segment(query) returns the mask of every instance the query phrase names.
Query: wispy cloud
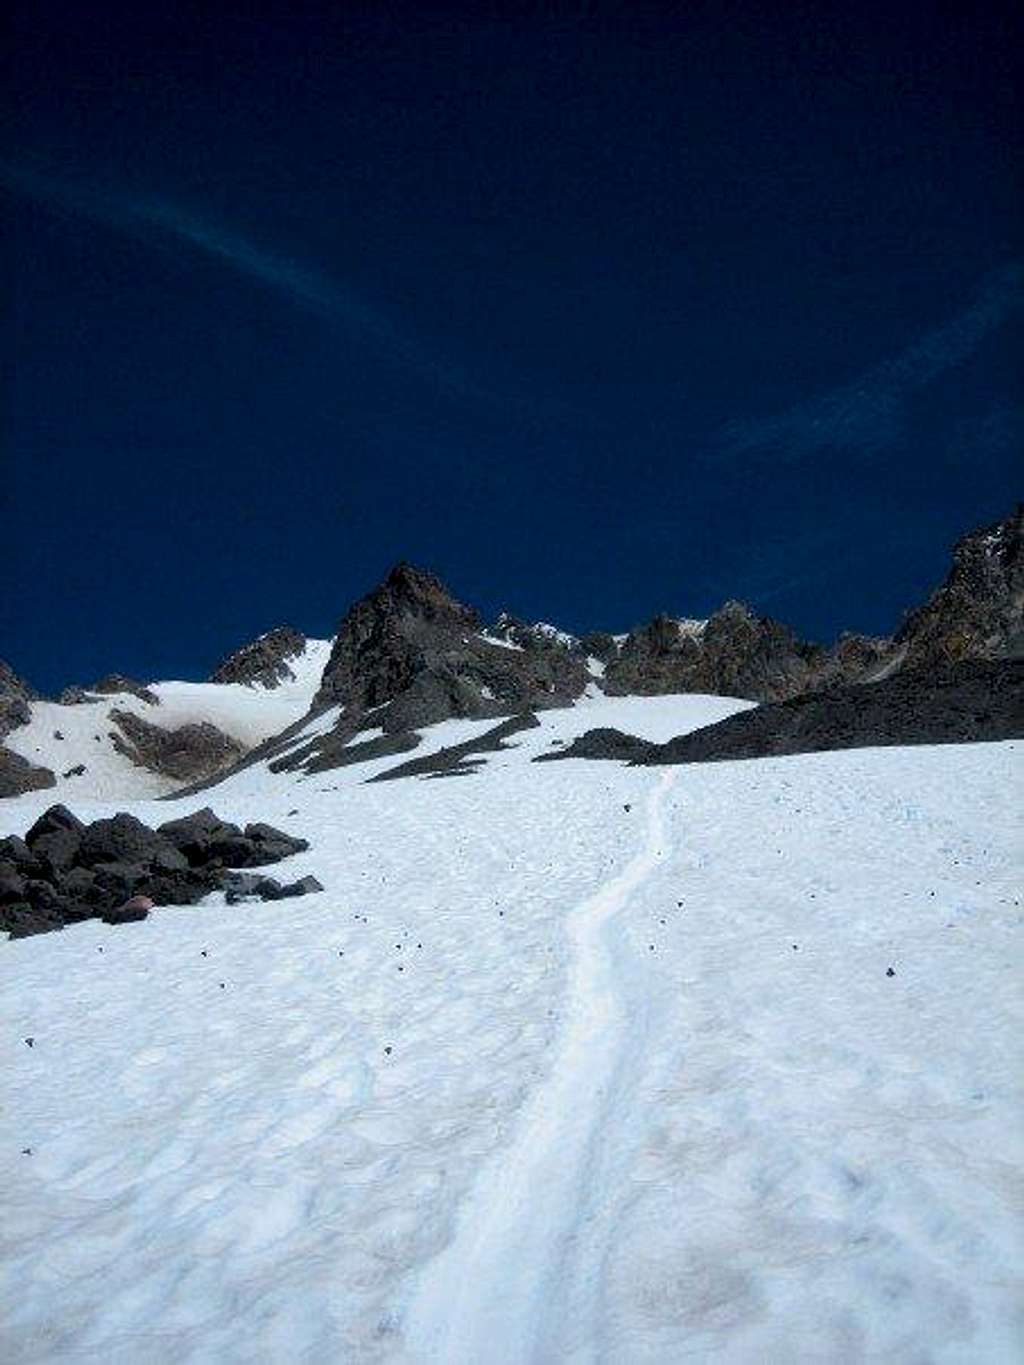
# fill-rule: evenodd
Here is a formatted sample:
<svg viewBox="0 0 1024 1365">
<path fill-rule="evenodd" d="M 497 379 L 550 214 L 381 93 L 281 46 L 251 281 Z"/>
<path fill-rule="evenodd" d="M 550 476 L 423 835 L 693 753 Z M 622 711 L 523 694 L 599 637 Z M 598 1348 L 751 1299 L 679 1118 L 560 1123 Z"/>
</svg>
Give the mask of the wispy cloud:
<svg viewBox="0 0 1024 1365">
<path fill-rule="evenodd" d="M 901 434 L 908 401 L 917 393 L 971 357 L 991 333 L 1005 323 L 1024 304 L 1024 267 L 1014 262 L 987 279 L 974 302 L 950 322 L 932 331 L 902 353 L 862 374 L 858 379 L 774 415 L 731 423 L 712 441 L 709 455 L 711 459 L 738 458 L 796 463 L 834 450 L 871 455 L 893 447 Z"/>
<path fill-rule="evenodd" d="M 353 340 L 449 392 L 506 410 L 532 406 L 512 395 L 498 393 L 478 383 L 463 367 L 422 344 L 335 276 L 259 245 L 245 236 L 167 201 L 108 189 L 92 190 L 24 165 L 0 161 L 0 181 L 11 190 L 54 209 L 90 219 L 131 238 L 152 244 L 168 239 L 198 251 L 271 290 L 291 304 L 344 331 Z"/>
</svg>

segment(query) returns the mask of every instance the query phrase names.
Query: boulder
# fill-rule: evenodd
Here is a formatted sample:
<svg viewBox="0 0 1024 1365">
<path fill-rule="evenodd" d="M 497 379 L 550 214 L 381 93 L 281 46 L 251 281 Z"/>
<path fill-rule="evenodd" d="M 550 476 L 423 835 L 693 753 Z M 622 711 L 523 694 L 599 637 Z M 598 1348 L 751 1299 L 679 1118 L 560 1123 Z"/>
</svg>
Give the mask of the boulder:
<svg viewBox="0 0 1024 1365">
<path fill-rule="evenodd" d="M 292 883 L 288 884 L 281 889 L 279 899 L 290 898 L 320 892 L 324 890 L 323 886 L 314 876 L 308 875 Z"/>
<path fill-rule="evenodd" d="M 66 807 L 59 804 L 51 807 L 41 815 L 26 834 L 25 841 L 37 863 L 51 873 L 59 873 L 70 868 L 77 858 L 86 826 Z"/>
<path fill-rule="evenodd" d="M 25 901 L 27 879 L 12 862 L 5 860 L 0 860 L 0 904 L 8 904 L 21 902 Z"/>
<path fill-rule="evenodd" d="M 24 840 L 17 836 L 11 835 L 0 839 L 0 859 L 9 862 L 25 875 L 34 875 L 40 870 L 34 855 Z"/>
<path fill-rule="evenodd" d="M 117 907 L 104 911 L 102 918 L 105 923 L 115 925 L 145 920 L 154 905 L 153 901 L 145 895 L 135 895 Z"/>
<path fill-rule="evenodd" d="M 161 854 L 164 865 L 169 858 L 177 867 L 184 868 L 188 863 L 166 836 L 149 828 L 132 815 L 122 812 L 109 819 L 97 820 L 84 831 L 76 860 L 80 865 L 88 867 L 103 863 L 133 862 L 148 866 Z"/>
</svg>

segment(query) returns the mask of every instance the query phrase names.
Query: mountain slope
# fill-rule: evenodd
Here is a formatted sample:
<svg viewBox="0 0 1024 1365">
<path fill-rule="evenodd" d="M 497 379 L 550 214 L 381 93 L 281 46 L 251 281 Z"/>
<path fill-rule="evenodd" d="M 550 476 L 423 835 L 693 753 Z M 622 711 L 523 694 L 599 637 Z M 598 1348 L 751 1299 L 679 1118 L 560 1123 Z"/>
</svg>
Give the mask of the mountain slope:
<svg viewBox="0 0 1024 1365">
<path fill-rule="evenodd" d="M 1005 797 L 1020 772 L 1015 744 L 861 751 L 667 770 L 528 761 L 599 723 L 661 741 L 743 704 L 675 697 L 599 700 L 545 713 L 467 779 L 364 783 L 395 760 L 310 776 L 253 765 L 221 784 L 212 800 L 226 820 L 268 819 L 311 840 L 288 874 L 315 873 L 327 890 L 289 905 L 224 906 L 221 897 L 114 930 L 95 923 L 4 946 L 5 1105 L 0 1115 L 0 1178 L 4 1179 L 7 1359 L 468 1361 L 606 1359 L 1011 1361 L 1015 1349 L 1013 1279 L 1020 1247 L 1007 1189 L 1020 1165 L 1021 1048 L 1015 970 L 1020 954 L 1017 821 Z M 426 733 L 424 746 L 456 742 L 494 722 L 450 720 Z M 152 824 L 198 804 L 135 801 L 131 809 Z M 27 829 L 47 794 L 8 803 L 11 828 Z"/>
<path fill-rule="evenodd" d="M 189 777 L 183 770 L 157 771 L 144 765 L 154 739 L 188 727 L 211 727 L 208 737 L 198 734 L 195 757 L 201 765 L 213 742 L 213 772 L 307 714 L 330 651 L 330 641 L 306 641 L 303 653 L 289 662 L 293 676 L 269 689 L 260 684 L 169 682 L 155 683 L 148 689 L 154 702 L 147 702 L 134 692 L 94 693 L 79 689 L 85 700 L 70 704 L 35 699 L 27 704 L 28 719 L 8 734 L 4 743 L 14 754 L 53 773 L 54 800 L 92 800 L 162 796 L 180 788 Z M 229 742 L 217 747 L 217 735 Z"/>
</svg>

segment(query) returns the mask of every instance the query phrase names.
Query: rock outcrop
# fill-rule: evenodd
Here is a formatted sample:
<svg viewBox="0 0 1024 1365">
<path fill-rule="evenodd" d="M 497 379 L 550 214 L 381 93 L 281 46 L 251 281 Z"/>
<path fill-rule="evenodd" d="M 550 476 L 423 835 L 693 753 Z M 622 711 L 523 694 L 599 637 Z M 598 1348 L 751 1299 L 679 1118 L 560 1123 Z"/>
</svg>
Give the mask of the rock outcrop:
<svg viewBox="0 0 1024 1365">
<path fill-rule="evenodd" d="M 770 618 L 757 617 L 748 607 L 737 602 L 728 602 L 706 622 L 679 620 L 660 615 L 646 627 L 629 634 L 617 656 L 606 667 L 604 689 L 612 695 L 652 695 L 680 692 L 721 694 L 762 701 L 794 695 L 813 685 L 823 651 L 817 646 L 799 641 L 793 631 Z"/>
<path fill-rule="evenodd" d="M 166 730 L 143 719 L 131 712 L 116 708 L 109 713 L 119 732 L 111 732 L 115 748 L 138 766 L 184 783 L 192 783 L 207 780 L 225 772 L 245 754 L 246 747 L 207 721 Z"/>
<path fill-rule="evenodd" d="M 38 693 L 26 682 L 17 675 L 6 662 L 0 659 L 0 740 L 14 729 L 29 722 L 30 716 L 29 702 L 38 699 Z"/>
<path fill-rule="evenodd" d="M 126 812 L 86 825 L 64 806 L 56 805 L 45 812 L 22 839 L 13 836 L 0 840 L 0 929 L 15 938 L 54 930 L 94 917 L 115 925 L 144 919 L 152 906 L 194 904 L 212 891 L 226 888 L 230 899 L 282 899 L 323 888 L 309 876 L 285 887 L 272 879 L 231 872 L 227 868 L 252 868 L 274 863 L 308 848 L 308 843 L 260 822 L 242 828 L 218 819 L 209 809 L 169 822 L 154 831 Z"/>
<path fill-rule="evenodd" d="M 1024 738 L 1024 661 L 969 661 L 923 673 L 909 669 L 882 680 L 816 692 L 748 710 L 660 745 L 607 729 L 591 730 L 557 753 L 545 755 L 537 761 L 557 761 L 567 758 L 609 759 L 640 764 L 671 764 L 756 758 L 862 747 L 990 741 Z"/>
<path fill-rule="evenodd" d="M 303 633 L 289 626 L 274 629 L 229 655 L 219 664 L 208 680 L 212 683 L 237 683 L 262 686 L 271 689 L 295 677 L 288 661 L 302 655 L 308 643 Z"/>
<path fill-rule="evenodd" d="M 457 601 L 436 576 L 404 563 L 394 567 L 383 584 L 354 605 L 340 625 L 316 701 L 316 710 L 338 705 L 345 708 L 335 731 L 274 762 L 276 767 L 320 766 L 327 751 L 337 752 L 364 728 L 382 729 L 387 736 L 408 735 L 425 726 L 451 717 L 494 718 L 568 704 L 583 692 L 588 677 L 582 652 L 562 646 L 543 632 L 525 645 L 487 637 L 476 612 Z"/>
<path fill-rule="evenodd" d="M 22 795 L 30 791 L 50 788 L 56 785 L 56 776 L 52 770 L 34 765 L 5 746 L 0 745 L 0 798 Z"/>
<path fill-rule="evenodd" d="M 964 536 L 954 547 L 952 568 L 944 583 L 921 608 L 911 613 L 897 632 L 894 642 L 903 653 L 902 667 L 912 669 L 941 666 L 965 659 L 1024 658 L 1024 505 L 1019 505 L 1014 513 L 1002 521 Z"/>
<path fill-rule="evenodd" d="M 85 691 L 100 695 L 109 695 L 128 694 L 133 695 L 149 705 L 159 705 L 159 697 L 151 689 L 135 680 L 126 676 L 114 673 L 102 678 Z"/>
<path fill-rule="evenodd" d="M 0 741 L 14 730 L 29 723 L 31 717 L 30 702 L 39 699 L 39 694 L 0 659 Z M 0 744 L 0 798 L 17 796 L 30 791 L 51 788 L 57 783 L 55 775 L 50 769 L 36 766 L 4 745 Z"/>
</svg>

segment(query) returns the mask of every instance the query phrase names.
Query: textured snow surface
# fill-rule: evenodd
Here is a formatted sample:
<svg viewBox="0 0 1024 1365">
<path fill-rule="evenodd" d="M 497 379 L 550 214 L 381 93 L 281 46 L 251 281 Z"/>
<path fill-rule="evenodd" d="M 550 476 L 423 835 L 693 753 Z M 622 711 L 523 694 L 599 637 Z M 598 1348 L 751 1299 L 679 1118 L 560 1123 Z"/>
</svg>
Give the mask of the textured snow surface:
<svg viewBox="0 0 1024 1365">
<path fill-rule="evenodd" d="M 272 820 L 312 841 L 280 874 L 316 873 L 327 891 L 294 902 L 226 907 L 219 896 L 118 929 L 91 922 L 54 935 L 2 944 L 0 1175 L 3 1191 L 0 1357 L 9 1362 L 495 1362 L 1007 1362 L 1019 1360 L 1022 1160 L 1019 842 L 1010 795 L 1019 784 L 1019 744 L 887 749 L 661 770 L 576 761 L 531 766 L 526 759 L 596 723 L 663 738 L 737 708 L 721 698 L 600 699 L 553 713 L 470 776 L 361 785 L 389 760 L 309 777 L 245 770 L 198 802 L 129 804 L 151 823 L 209 802 L 226 818 Z M 45 792 L 4 804 L 5 830 L 21 832 L 47 803 Z M 455 722 L 430 730 L 420 751 L 456 741 L 494 722 Z M 80 803 L 89 818 L 115 807 Z"/>
<path fill-rule="evenodd" d="M 57 778 L 57 787 L 51 790 L 51 800 L 70 801 L 158 797 L 184 784 L 135 765 L 115 749 L 111 736 L 117 729 L 109 714 L 114 708 L 131 712 L 147 722 L 168 730 L 208 721 L 249 749 L 286 728 L 307 713 L 318 687 L 331 650 L 331 640 L 308 640 L 304 652 L 286 661 L 294 676 L 271 690 L 260 685 L 196 683 L 176 680 L 151 684 L 160 705 L 150 705 L 130 693 L 97 696 L 95 701 L 66 706 L 55 702 L 32 702 L 30 723 L 11 732 L 4 743 L 34 764 L 50 768 Z M 67 777 L 63 774 L 81 763 L 86 765 L 86 773 Z"/>
</svg>

